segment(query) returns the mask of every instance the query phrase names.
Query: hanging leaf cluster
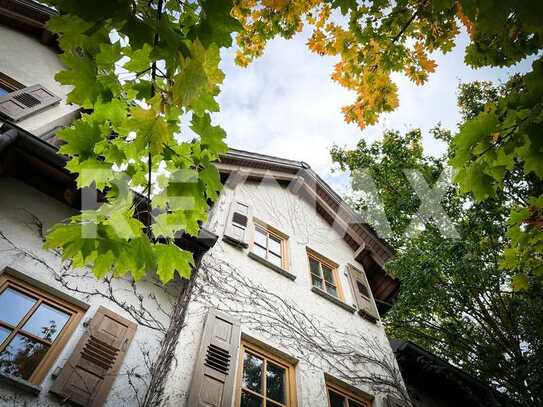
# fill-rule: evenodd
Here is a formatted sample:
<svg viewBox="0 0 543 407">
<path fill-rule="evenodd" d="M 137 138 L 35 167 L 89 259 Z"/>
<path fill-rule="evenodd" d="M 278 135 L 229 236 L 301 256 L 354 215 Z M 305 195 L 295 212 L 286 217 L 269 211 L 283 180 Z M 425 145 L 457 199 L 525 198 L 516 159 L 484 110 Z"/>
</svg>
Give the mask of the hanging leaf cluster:
<svg viewBox="0 0 543 407">
<path fill-rule="evenodd" d="M 198 236 L 201 223 L 206 221 L 209 203 L 217 199 L 221 186 L 219 174 L 213 162 L 226 151 L 225 133 L 220 127 L 212 125 L 210 114 L 220 109 L 216 99 L 225 74 L 219 69 L 220 49 L 232 45 L 231 34 L 241 26 L 230 14 L 232 4 L 227 1 L 109 1 L 50 0 L 49 4 L 60 12 L 48 22 L 48 29 L 58 34 L 65 69 L 55 76 L 61 84 L 72 86 L 66 101 L 83 107 L 82 116 L 69 127 L 57 132 L 62 144 L 59 152 L 69 158 L 66 168 L 76 175 L 78 188 L 96 187 L 105 202 L 94 208 L 85 208 L 66 223 L 56 225 L 47 236 L 46 247 L 61 249 L 64 257 L 71 260 L 75 267 L 90 266 L 96 277 L 130 275 L 136 280 L 153 270 L 165 284 L 176 274 L 188 278 L 194 263 L 192 254 L 175 244 L 180 232 Z M 180 123 L 185 116 L 190 120 L 191 135 Z"/>
</svg>

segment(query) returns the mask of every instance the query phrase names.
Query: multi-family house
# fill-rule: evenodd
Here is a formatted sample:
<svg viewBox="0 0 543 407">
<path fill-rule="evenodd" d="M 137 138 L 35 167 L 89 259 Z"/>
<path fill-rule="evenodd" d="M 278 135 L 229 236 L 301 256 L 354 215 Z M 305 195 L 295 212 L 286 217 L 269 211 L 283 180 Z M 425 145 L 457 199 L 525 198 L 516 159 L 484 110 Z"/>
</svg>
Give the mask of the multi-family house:
<svg viewBox="0 0 543 407">
<path fill-rule="evenodd" d="M 64 170 L 65 159 L 57 155 L 55 131 L 70 124 L 80 111 L 64 102 L 67 89 L 55 83 L 54 74 L 61 69 L 54 38 L 43 27 L 54 11 L 30 0 L 0 0 L 0 405 L 53 406 L 68 404 L 84 406 L 190 406 L 345 407 L 402 405 L 405 388 L 380 318 L 398 291 L 398 282 L 384 272 L 384 264 L 393 254 L 389 246 L 375 234 L 307 164 L 232 149 L 218 164 L 225 187 L 219 201 L 211 210 L 210 220 L 198 238 L 179 237 L 177 244 L 193 251 L 198 261 L 191 280 L 177 280 L 163 287 L 151 274 L 137 284 L 126 278 L 97 279 L 84 269 L 75 269 L 55 252 L 42 250 L 44 234 L 52 226 L 78 211 L 81 198 L 71 175 Z"/>
</svg>

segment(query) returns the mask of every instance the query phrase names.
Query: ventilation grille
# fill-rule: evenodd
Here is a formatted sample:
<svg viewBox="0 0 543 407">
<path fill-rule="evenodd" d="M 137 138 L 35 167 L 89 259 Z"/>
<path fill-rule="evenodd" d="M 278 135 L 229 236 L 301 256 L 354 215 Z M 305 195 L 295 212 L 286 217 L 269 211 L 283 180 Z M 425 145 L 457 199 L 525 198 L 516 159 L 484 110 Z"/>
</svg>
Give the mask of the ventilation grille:
<svg viewBox="0 0 543 407">
<path fill-rule="evenodd" d="M 233 215 L 232 220 L 233 222 L 243 226 L 246 227 L 248 222 L 248 217 L 238 212 L 234 212 Z"/>
<path fill-rule="evenodd" d="M 36 106 L 40 104 L 40 100 L 39 100 L 33 96 L 28 93 L 21 93 L 19 94 L 14 96 L 14 99 L 26 106 L 28 108 L 30 108 Z"/>
<path fill-rule="evenodd" d="M 228 374 L 229 370 L 230 357 L 230 353 L 226 350 L 220 348 L 212 344 L 210 344 L 207 350 L 206 358 L 204 363 L 206 366 L 226 375 Z"/>
<path fill-rule="evenodd" d="M 82 357 L 90 362 L 103 369 L 108 370 L 113 366 L 117 357 L 119 350 L 104 342 L 103 342 L 92 336 L 91 335 L 85 346 L 82 353 Z"/>
</svg>

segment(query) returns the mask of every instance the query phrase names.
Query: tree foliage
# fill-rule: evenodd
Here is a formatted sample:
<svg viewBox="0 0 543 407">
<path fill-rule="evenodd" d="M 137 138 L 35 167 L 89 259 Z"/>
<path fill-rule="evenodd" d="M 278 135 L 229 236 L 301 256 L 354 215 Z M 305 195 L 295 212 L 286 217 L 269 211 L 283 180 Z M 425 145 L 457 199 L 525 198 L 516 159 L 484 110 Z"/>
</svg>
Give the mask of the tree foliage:
<svg viewBox="0 0 543 407">
<path fill-rule="evenodd" d="M 394 132 L 387 132 L 381 141 L 369 145 L 362 140 L 353 151 L 335 147 L 332 152 L 333 159 L 345 170 L 355 171 L 361 168 L 367 168 L 375 181 L 377 197 L 356 194 L 351 198 L 359 209 L 376 202 L 383 204 L 394 235 L 390 242 L 397 248 L 397 256 L 387 266 L 387 270 L 401 280 L 401 290 L 396 302 L 385 318 L 387 333 L 395 338 L 410 340 L 451 362 L 525 406 L 537 406 L 542 404 L 543 382 L 540 367 L 543 362 L 542 340 L 543 336 L 543 299 L 539 291 L 519 292 L 512 289 L 513 271 L 501 267 L 501 257 L 509 242 L 504 237 L 510 212 L 510 193 L 526 195 L 522 188 L 523 182 L 513 174 L 506 174 L 507 182 L 520 188 L 497 192 L 495 196 L 479 203 L 469 195 L 460 195 L 455 184 L 449 184 L 441 203 L 459 234 L 458 239 L 449 239 L 443 236 L 433 219 L 417 219 L 420 200 L 405 174 L 404 169 L 415 169 L 423 175 L 428 183 L 434 183 L 447 163 L 448 157 L 435 158 L 425 155 L 421 146 L 422 138 L 420 131 L 414 130 L 404 135 Z M 464 110 L 465 115 L 475 116 L 486 104 L 477 102 L 497 96 L 500 91 L 487 84 L 462 85 L 461 100 L 471 111 Z M 453 135 L 442 129 L 433 129 L 434 136 L 449 143 L 449 156 L 454 153 Z M 416 234 L 406 234 L 412 221 L 422 221 L 426 228 Z M 485 400 L 483 405 L 496 406 L 499 401 Z M 352 186 L 355 192 L 360 188 L 355 181 Z"/>
<path fill-rule="evenodd" d="M 95 1 L 51 0 L 50 4 L 61 13 L 48 22 L 48 28 L 58 34 L 65 69 L 55 76 L 60 83 L 73 86 L 66 101 L 82 106 L 84 112 L 70 127 L 57 132 L 62 143 L 59 152 L 69 158 L 67 169 L 76 174 L 78 188 L 95 187 L 104 193 L 105 202 L 96 209 L 83 208 L 82 213 L 71 218 L 67 224 L 57 224 L 48 235 L 46 247 L 62 249 L 64 258 L 70 258 L 76 267 L 89 265 L 99 279 L 112 271 L 116 277 L 129 273 L 137 280 L 153 269 L 164 283 L 171 280 L 176 272 L 185 277 L 190 276 L 193 255 L 175 245 L 176 232 L 182 231 L 197 236 L 201 223 L 207 219 L 208 203 L 216 199 L 221 187 L 218 171 L 213 163 L 226 150 L 224 130 L 211 124 L 210 114 L 220 109 L 215 99 L 224 76 L 219 67 L 220 49 L 231 45 L 231 33 L 241 27 L 230 15 L 232 3 L 225 1 L 180 2 L 176 1 Z M 184 115 L 191 118 L 192 139 L 183 138 L 181 120 Z"/>
<path fill-rule="evenodd" d="M 202 0 L 104 1 L 48 0 L 61 14 L 48 22 L 48 28 L 58 34 L 65 70 L 56 75 L 60 83 L 73 86 L 67 100 L 84 108 L 82 117 L 58 135 L 64 143 L 60 151 L 70 158 L 67 168 L 76 174 L 79 188 L 95 186 L 104 193 L 107 204 L 73 217 L 67 225 L 58 225 L 49 235 L 47 247 L 60 249 L 79 266 L 90 265 L 99 277 L 112 270 L 116 276 L 130 272 L 137 279 L 150 270 L 160 270 L 160 277 L 165 283 L 177 272 L 185 276 L 190 272 L 191 255 L 172 245 L 177 231 L 195 235 L 206 218 L 208 206 L 220 189 L 219 175 L 213 163 L 226 149 L 223 130 L 211 124 L 211 114 L 220 108 L 216 100 L 224 75 L 220 69 L 220 48 L 232 46 L 232 33 L 236 33 L 237 63 L 244 66 L 263 53 L 267 41 L 278 36 L 289 39 L 305 28 L 310 32 L 309 49 L 316 53 L 340 58 L 331 77 L 342 86 L 355 92 L 355 102 L 343 108 L 346 120 L 364 127 L 398 106 L 397 88 L 390 75 L 402 72 L 419 85 L 437 68 L 431 54 L 450 50 L 462 25 L 470 35 L 465 61 L 472 66 L 510 66 L 543 48 L 543 7 L 539 1 L 449 0 L 379 0 L 364 2 L 349 0 Z M 505 173 L 518 164 L 526 177 L 541 178 L 541 142 L 537 136 L 541 118 L 541 62 L 534 63 L 534 71 L 519 80 L 519 87 L 465 123 L 455 141 L 456 148 L 451 163 L 460 170 L 457 179 L 463 192 L 473 193 L 478 200 L 494 195 L 501 187 Z M 517 274 L 518 285 L 523 287 L 541 273 L 541 200 L 536 190 L 512 215 L 509 233 L 512 243 L 503 265 L 530 271 Z M 182 116 L 190 118 L 194 138 L 187 142 L 180 125 Z M 175 263 L 164 256 L 178 253 Z M 536 264 L 528 257 L 536 252 Z M 119 187 L 128 180 L 128 188 Z"/>
</svg>

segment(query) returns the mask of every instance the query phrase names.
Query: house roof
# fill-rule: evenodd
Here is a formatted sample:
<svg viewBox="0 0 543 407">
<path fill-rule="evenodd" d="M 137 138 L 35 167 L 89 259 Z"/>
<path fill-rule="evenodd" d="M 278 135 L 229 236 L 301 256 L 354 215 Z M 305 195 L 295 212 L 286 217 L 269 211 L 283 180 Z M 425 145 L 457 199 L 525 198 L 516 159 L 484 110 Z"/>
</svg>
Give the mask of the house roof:
<svg viewBox="0 0 543 407">
<path fill-rule="evenodd" d="M 390 339 L 391 347 L 395 355 L 405 382 L 410 389 L 426 393 L 432 393 L 442 399 L 467 407 L 495 406 L 499 405 L 517 407 L 518 404 L 509 399 L 505 394 L 499 392 L 475 377 L 410 341 L 406 341 Z"/>
</svg>

